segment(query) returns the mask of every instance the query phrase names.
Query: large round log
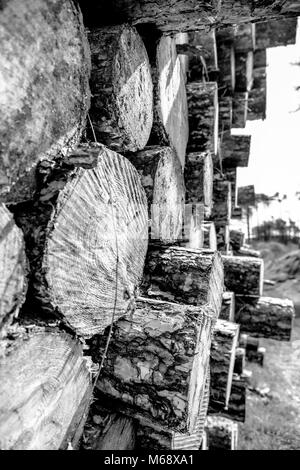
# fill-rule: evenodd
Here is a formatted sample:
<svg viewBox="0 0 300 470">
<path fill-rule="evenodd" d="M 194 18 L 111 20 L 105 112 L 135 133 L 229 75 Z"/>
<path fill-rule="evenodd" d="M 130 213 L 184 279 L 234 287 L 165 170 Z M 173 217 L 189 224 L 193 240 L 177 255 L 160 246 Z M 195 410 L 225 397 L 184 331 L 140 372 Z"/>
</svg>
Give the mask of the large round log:
<svg viewBox="0 0 300 470">
<path fill-rule="evenodd" d="M 11 214 L 2 203 L 0 206 L 0 269 L 1 273 L 0 280 L 0 338 L 5 328 L 18 315 L 20 308 L 24 302 L 27 289 L 27 264 L 25 252 L 25 246 L 22 231 L 17 227 Z"/>
<path fill-rule="evenodd" d="M 248 333 L 255 337 L 262 337 L 275 339 L 283 341 L 289 341 L 291 338 L 293 321 L 295 314 L 294 306 L 292 300 L 267 297 L 261 297 L 258 299 L 254 299 L 247 297 L 238 297 L 236 304 L 236 314 L 235 319 L 240 325 L 242 332 Z"/>
<path fill-rule="evenodd" d="M 124 150 L 133 151 L 144 148 L 149 138 L 153 120 L 153 88 L 149 61 L 146 49 L 141 38 L 135 29 L 127 24 L 100 28 L 91 31 L 88 36 L 91 49 L 92 64 L 91 81 L 90 81 L 92 96 L 90 115 L 92 126 L 88 125 L 88 134 L 92 141 L 95 135 L 97 140 L 113 150 L 118 151 Z"/>
<path fill-rule="evenodd" d="M 235 91 L 240 92 L 246 92 L 251 90 L 253 82 L 253 52 L 251 51 L 246 53 L 242 52 L 235 52 Z"/>
<path fill-rule="evenodd" d="M 174 148 L 183 168 L 185 163 L 185 156 L 188 139 L 189 130 L 188 121 L 188 109 L 184 74 L 181 68 L 181 63 L 176 51 L 176 44 L 175 39 L 169 36 L 162 36 L 159 40 L 153 57 L 150 56 L 153 83 L 154 85 L 154 115 L 153 124 L 149 144 L 158 144 L 169 145 Z M 140 99 L 144 100 L 143 95 Z"/>
<path fill-rule="evenodd" d="M 217 155 L 218 141 L 218 107 L 217 82 L 206 82 L 196 81 L 187 84 L 188 111 L 189 115 L 189 128 L 190 132 L 188 144 L 188 151 L 192 152 L 209 151 L 214 155 Z"/>
<path fill-rule="evenodd" d="M 263 269 L 264 265 L 262 259 L 250 257 L 230 256 L 222 256 L 224 267 L 224 282 L 226 290 L 233 291 L 236 295 L 236 300 L 238 295 L 252 296 L 257 298 L 262 295 L 263 285 Z"/>
<path fill-rule="evenodd" d="M 148 203 L 148 212 L 151 223 L 151 231 L 150 238 L 171 242 L 178 239 L 182 229 L 185 195 L 185 190 L 184 179 L 180 162 L 174 150 L 169 147 L 150 146 L 134 154 L 127 154 L 127 157 L 136 168 L 141 178 L 141 182 L 146 192 Z"/>
<path fill-rule="evenodd" d="M 58 450 L 63 442 L 69 427 L 77 413 L 84 396 L 90 388 L 90 368 L 83 356 L 82 344 L 57 328 L 52 329 L 39 327 L 27 328 L 19 328 L 12 333 L 14 339 L 5 341 L 0 360 L 0 400 L 1 404 L 0 437 L 0 446 L 2 450 Z"/>
<path fill-rule="evenodd" d="M 0 28 L 1 55 L 0 60 L 0 79 L 1 83 L 0 96 L 1 109 L 0 118 L 0 191 L 2 199 L 8 202 L 17 202 L 30 199 L 35 189 L 34 167 L 39 159 L 66 153 L 77 145 L 84 127 L 89 104 L 90 53 L 80 10 L 69 0 L 62 2 L 58 0 L 8 0 L 1 3 Z"/>
<path fill-rule="evenodd" d="M 186 164 L 184 173 L 186 189 L 186 202 L 189 203 L 193 202 L 198 203 L 204 203 L 204 213 L 205 217 L 210 217 L 213 203 L 212 199 L 213 191 L 213 164 L 212 157 L 210 152 L 194 152 L 187 154 Z"/>
<path fill-rule="evenodd" d="M 130 162 L 120 155 L 100 145 L 91 146 L 84 146 L 67 161 L 73 163 L 73 167 L 60 164 L 53 168 L 42 167 L 44 182 L 38 197 L 30 203 L 14 208 L 17 222 L 24 232 L 30 266 L 30 282 L 26 305 L 28 309 L 34 308 L 44 315 L 48 313 L 61 317 L 78 334 L 88 337 L 101 331 L 115 319 L 131 310 L 137 287 L 142 275 L 148 240 L 148 225 L 147 202 L 144 190 L 141 185 L 138 173 Z"/>
<path fill-rule="evenodd" d="M 195 305 L 209 304 L 218 315 L 221 307 L 223 287 L 223 268 L 220 254 L 216 252 L 197 250 L 172 246 L 153 245 L 150 245 L 146 261 L 142 289 L 149 295 L 166 300 Z"/>
</svg>

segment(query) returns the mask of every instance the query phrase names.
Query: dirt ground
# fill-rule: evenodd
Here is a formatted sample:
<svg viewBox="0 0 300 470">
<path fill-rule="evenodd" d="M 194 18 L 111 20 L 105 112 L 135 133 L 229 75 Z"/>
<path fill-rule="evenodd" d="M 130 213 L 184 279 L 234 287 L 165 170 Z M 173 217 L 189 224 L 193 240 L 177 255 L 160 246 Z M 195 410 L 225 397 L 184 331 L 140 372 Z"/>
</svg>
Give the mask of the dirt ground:
<svg viewBox="0 0 300 470">
<path fill-rule="evenodd" d="M 272 340 L 261 339 L 261 345 L 266 348 L 265 362 L 263 367 L 247 361 L 247 369 L 252 370 L 253 374 L 251 388 L 256 390 L 247 390 L 247 410 L 246 423 L 239 426 L 239 450 L 300 450 L 300 310 L 300 271 L 299 278 L 296 272 L 295 278 L 278 283 L 274 286 L 266 287 L 264 295 L 292 298 L 298 304 L 291 342 L 280 342 Z M 265 278 L 270 280 L 274 263 L 278 263 L 280 255 L 273 253 L 264 253 L 265 262 Z"/>
</svg>

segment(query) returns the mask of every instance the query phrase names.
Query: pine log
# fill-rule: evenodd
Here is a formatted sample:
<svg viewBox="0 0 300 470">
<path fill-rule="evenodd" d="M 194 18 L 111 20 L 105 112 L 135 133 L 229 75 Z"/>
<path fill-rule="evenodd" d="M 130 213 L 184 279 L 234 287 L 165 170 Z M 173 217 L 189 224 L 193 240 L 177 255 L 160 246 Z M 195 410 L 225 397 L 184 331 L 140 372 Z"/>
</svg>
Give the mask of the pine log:
<svg viewBox="0 0 300 470">
<path fill-rule="evenodd" d="M 191 56 L 189 62 L 189 77 L 190 81 L 200 80 L 204 78 L 208 79 L 211 77 L 216 75 L 218 70 L 217 52 L 215 31 L 216 30 L 212 29 L 208 32 L 200 31 L 194 31 L 189 33 L 189 44 L 194 47 L 198 49 L 198 51 L 195 51 Z"/>
<path fill-rule="evenodd" d="M 248 104 L 248 92 L 235 92 L 233 98 L 233 110 L 232 127 L 235 128 L 244 128 L 246 125 L 247 118 Z"/>
<path fill-rule="evenodd" d="M 284 46 L 295 44 L 296 40 L 297 26 L 297 18 L 296 17 L 292 18 L 282 18 L 278 20 L 271 20 L 260 22 L 256 25 L 256 48 L 259 50 L 273 47 Z"/>
<path fill-rule="evenodd" d="M 234 373 L 239 374 L 243 374 L 245 368 L 246 354 L 246 349 L 242 347 L 237 347 L 235 353 Z"/>
<path fill-rule="evenodd" d="M 150 66 L 148 56 L 142 40 L 135 29 L 127 25 L 117 25 L 91 30 L 88 36 L 91 49 L 92 59 L 91 88 L 92 96 L 90 115 L 92 126 L 87 126 L 89 139 L 94 140 L 94 133 L 97 140 L 115 151 L 134 151 L 144 148 L 149 138 L 153 120 L 153 89 Z"/>
<path fill-rule="evenodd" d="M 222 417 L 218 416 L 208 416 L 206 423 L 206 429 L 208 436 L 208 442 L 209 450 L 237 450 L 238 434 L 238 424 L 227 418 Z"/>
<path fill-rule="evenodd" d="M 263 260 L 251 257 L 225 256 L 223 254 L 222 258 L 224 266 L 224 282 L 226 290 L 233 291 L 235 295 L 250 296 L 258 298 L 262 295 L 263 285 L 263 266 L 264 268 Z M 237 316 L 235 320 L 239 323 Z"/>
<path fill-rule="evenodd" d="M 231 387 L 235 358 L 235 353 L 238 341 L 239 331 L 239 325 L 229 321 L 218 319 L 214 331 L 211 348 L 210 357 L 210 369 L 211 373 L 210 384 L 210 404 L 217 403 L 227 408 L 228 406 L 231 391 Z"/>
<path fill-rule="evenodd" d="M 219 99 L 219 132 L 220 132 L 222 136 L 224 132 L 230 132 L 232 126 L 233 112 L 232 101 L 232 97 L 230 96 L 220 96 Z"/>
<path fill-rule="evenodd" d="M 142 185 L 145 190 L 148 202 L 148 212 L 150 224 L 150 238 L 154 240 L 173 241 L 178 239 L 182 229 L 185 197 L 185 190 L 184 179 L 180 162 L 174 150 L 170 147 L 150 146 L 134 154 L 126 154 L 127 157 L 137 170 L 140 176 Z"/>
<path fill-rule="evenodd" d="M 1 409 L 0 432 L 0 447 L 4 450 L 59 450 L 70 425 L 76 414 L 81 411 L 80 404 L 90 386 L 90 366 L 83 354 L 81 344 L 66 333 L 56 328 L 32 327 L 19 327 L 10 333 L 9 340 L 3 341 L 0 362 L 0 395 Z"/>
<path fill-rule="evenodd" d="M 172 246 L 165 246 L 152 244 L 149 248 L 145 266 L 143 283 L 141 287 L 142 291 L 153 297 L 176 302 L 201 306 L 202 305 L 210 305 L 218 316 L 221 308 L 223 287 L 223 268 L 220 254 L 216 252 L 201 250 L 195 250 Z"/>
<path fill-rule="evenodd" d="M 226 417 L 235 421 L 241 422 L 245 422 L 246 418 L 246 394 L 248 379 L 244 374 L 240 375 L 234 373 L 232 378 L 231 393 L 228 406 L 226 409 L 221 405 L 219 403 L 210 401 L 208 411 L 209 415 L 218 415 Z"/>
<path fill-rule="evenodd" d="M 206 82 L 196 81 L 187 84 L 188 114 L 189 112 L 189 131 L 188 152 L 195 152 L 210 151 L 213 155 L 217 155 L 218 137 L 218 103 L 217 86 L 216 82 Z"/>
<path fill-rule="evenodd" d="M 223 96 L 228 94 L 231 95 L 235 88 L 235 56 L 233 44 L 229 41 L 224 41 L 217 31 L 217 52 L 219 72 L 218 86 L 219 90 L 219 95 Z"/>
<path fill-rule="evenodd" d="M 1 2 L 0 31 L 1 52 L 0 65 L 1 88 L 0 95 L 1 108 L 0 119 L 0 188 L 1 200 L 10 203 L 23 201 L 31 198 L 36 186 L 34 170 L 37 162 L 44 157 L 52 158 L 59 154 L 65 155 L 77 145 L 84 127 L 90 100 L 89 82 L 90 68 L 90 53 L 80 10 L 69 0 L 63 2 L 56 0 L 50 2 L 46 0 L 8 0 Z"/>
<path fill-rule="evenodd" d="M 231 292 L 227 291 L 223 293 L 221 311 L 219 317 L 220 320 L 225 320 L 231 322 L 235 321 L 234 320 L 235 312 L 235 297 L 233 292 Z"/>
<path fill-rule="evenodd" d="M 248 165 L 249 156 L 250 152 L 251 136 L 247 135 L 231 135 L 225 137 L 222 142 L 222 165 L 224 169 L 230 168 L 241 167 L 247 167 Z"/>
<path fill-rule="evenodd" d="M 212 211 L 211 218 L 214 222 L 224 222 L 227 224 L 229 223 L 231 216 L 231 183 L 227 181 L 220 180 L 214 182 L 213 189 L 213 207 Z"/>
<path fill-rule="evenodd" d="M 292 301 L 287 299 L 280 299 L 269 297 L 261 297 L 258 299 L 252 299 L 248 297 L 238 297 L 236 304 L 236 320 L 240 325 L 242 332 L 248 333 L 255 337 L 260 337 L 271 338 L 283 341 L 289 341 L 291 337 L 293 321 L 295 314 L 294 306 Z"/>
<path fill-rule="evenodd" d="M 204 391 L 209 358 L 212 330 L 216 321 L 214 311 L 209 307 L 187 306 L 143 298 L 139 298 L 133 317 L 119 319 L 115 324 L 105 362 L 96 386 L 103 395 L 118 401 L 117 408 L 134 418 L 145 417 L 173 431 L 192 432 L 197 422 L 198 412 Z M 91 342 L 91 350 L 96 362 L 100 362 L 107 340 L 107 334 L 96 336 Z"/>
<path fill-rule="evenodd" d="M 239 187 L 238 190 L 238 205 L 241 206 L 254 206 L 255 204 L 255 190 L 254 185 L 249 185 L 247 186 Z"/>
<path fill-rule="evenodd" d="M 235 52 L 235 91 L 240 92 L 246 92 L 251 90 L 253 82 L 253 52 L 251 51 L 246 53 L 242 52 Z"/>
<path fill-rule="evenodd" d="M 154 89 L 154 115 L 152 128 L 149 142 L 150 144 L 169 145 L 174 148 L 183 168 L 185 163 L 185 156 L 189 133 L 187 97 L 186 92 L 185 80 L 180 61 L 176 51 L 176 44 L 175 39 L 169 36 L 162 36 L 158 41 L 154 54 L 149 53 Z"/>
<path fill-rule="evenodd" d="M 72 158 L 68 157 L 68 165 L 57 162 L 54 168 L 42 164 L 40 177 L 44 180 L 39 194 L 32 202 L 15 206 L 15 216 L 17 223 L 23 230 L 30 267 L 29 289 L 25 307 L 30 311 L 33 307 L 43 315 L 52 314 L 61 318 L 77 333 L 85 337 L 101 332 L 111 322 L 113 315 L 117 318 L 131 311 L 137 287 L 141 279 L 148 242 L 148 220 L 146 195 L 141 185 L 138 173 L 130 162 L 120 155 L 99 144 L 92 146 L 82 146 Z"/>
<path fill-rule="evenodd" d="M 181 65 L 181 69 L 183 73 L 185 84 L 187 80 L 187 75 L 189 71 L 189 57 L 185 54 L 181 54 L 181 53 L 177 51 L 178 55 Z M 174 39 L 175 37 L 176 48 L 189 43 L 189 37 L 188 33 L 181 32 L 176 34 L 175 33 Z"/>
<path fill-rule="evenodd" d="M 183 237 L 182 242 L 179 246 L 184 246 L 188 248 L 197 249 L 203 248 L 203 230 L 204 212 L 204 208 L 203 204 L 199 203 L 189 203 L 185 205 L 184 212 L 184 216 Z"/>
<path fill-rule="evenodd" d="M 248 248 L 247 248 L 244 246 L 242 246 L 236 254 L 239 256 L 246 256 L 251 257 L 262 258 L 261 252 L 259 250 L 255 250 Z"/>
<path fill-rule="evenodd" d="M 229 232 L 229 227 L 227 223 L 225 222 L 220 222 L 216 221 L 215 223 L 217 242 L 217 250 L 223 254 L 229 254 L 230 243 Z"/>
<path fill-rule="evenodd" d="M 27 262 L 25 252 L 25 246 L 22 231 L 17 227 L 11 214 L 2 203 L 0 205 L 0 270 L 1 274 L 0 279 L 0 339 L 5 330 L 5 328 L 10 325 L 14 318 L 18 316 L 19 311 L 25 299 L 27 288 Z"/>
<path fill-rule="evenodd" d="M 213 163 L 211 154 L 208 150 L 207 152 L 198 152 L 188 153 L 186 159 L 186 164 L 184 173 L 186 190 L 186 202 L 189 203 L 195 202 L 196 203 L 204 203 L 204 213 L 205 217 L 210 217 L 213 203 L 212 199 L 213 193 Z"/>
<path fill-rule="evenodd" d="M 216 231 L 214 222 L 205 221 L 203 224 L 203 248 L 215 251 L 217 250 L 217 244 Z"/>
<path fill-rule="evenodd" d="M 244 242 L 245 236 L 244 232 L 241 230 L 236 230 L 232 229 L 231 231 L 230 229 L 230 243 L 231 247 L 234 252 L 240 250 Z"/>
<path fill-rule="evenodd" d="M 255 41 L 255 35 L 256 27 L 255 23 L 245 23 L 234 26 L 234 48 L 236 52 L 247 52 L 254 51 L 256 46 Z"/>
</svg>

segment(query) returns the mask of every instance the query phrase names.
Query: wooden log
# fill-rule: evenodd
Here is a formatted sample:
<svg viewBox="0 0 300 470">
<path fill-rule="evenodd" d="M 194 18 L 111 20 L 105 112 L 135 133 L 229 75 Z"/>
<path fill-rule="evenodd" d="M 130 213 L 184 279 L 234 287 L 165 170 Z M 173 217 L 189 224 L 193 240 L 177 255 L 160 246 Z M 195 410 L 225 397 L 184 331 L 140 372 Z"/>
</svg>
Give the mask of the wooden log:
<svg viewBox="0 0 300 470">
<path fill-rule="evenodd" d="M 60 154 L 65 155 L 78 144 L 84 127 L 90 100 L 89 82 L 90 68 L 90 53 L 80 10 L 69 0 L 63 3 L 58 0 L 51 2 L 44 0 L 9 0 L 1 5 L 0 32 L 1 51 L 0 66 L 1 85 L 0 98 L 1 106 L 0 129 L 0 188 L 1 200 L 9 203 L 20 202 L 31 198 L 36 188 L 35 165 L 41 158 L 52 158 Z"/>
<path fill-rule="evenodd" d="M 243 128 L 246 126 L 248 106 L 248 92 L 235 92 L 233 96 L 232 123 L 232 127 L 235 128 Z"/>
<path fill-rule="evenodd" d="M 217 245 L 217 250 L 221 252 L 223 254 L 229 254 L 230 241 L 229 234 L 229 227 L 227 223 L 226 222 L 222 222 L 216 221 L 215 224 L 216 231 Z"/>
<path fill-rule="evenodd" d="M 242 332 L 248 333 L 255 337 L 262 337 L 271 338 L 283 341 L 289 341 L 291 337 L 293 323 L 293 319 L 295 315 L 294 306 L 292 301 L 287 299 L 280 299 L 269 297 L 261 297 L 258 299 L 252 299 L 248 297 L 238 297 L 236 304 L 236 320 L 240 325 Z"/>
<path fill-rule="evenodd" d="M 241 206 L 250 206 L 250 205 L 254 206 L 255 204 L 255 190 L 254 185 L 249 185 L 247 186 L 239 187 L 238 190 L 238 205 Z"/>
<path fill-rule="evenodd" d="M 181 69 L 183 73 L 185 84 L 187 80 L 187 75 L 189 71 L 189 57 L 185 54 L 177 51 L 178 55 L 181 65 Z M 189 43 L 189 37 L 188 33 L 181 32 L 176 34 L 175 33 L 174 39 L 175 37 L 176 48 Z"/>
<path fill-rule="evenodd" d="M 208 32 L 200 31 L 195 31 L 188 33 L 189 37 L 189 44 L 198 49 L 191 55 L 189 63 L 189 77 L 190 81 L 200 80 L 204 78 L 207 80 L 216 75 L 218 70 L 217 51 L 215 31 L 216 30 L 212 29 Z"/>
<path fill-rule="evenodd" d="M 235 358 L 235 353 L 238 341 L 239 331 L 239 325 L 229 321 L 219 319 L 216 324 L 212 341 L 210 357 L 210 369 L 211 373 L 210 384 L 210 404 L 215 402 L 226 408 L 229 402 Z"/>
<path fill-rule="evenodd" d="M 213 189 L 213 207 L 212 211 L 211 218 L 215 223 L 225 222 L 227 224 L 229 223 L 231 216 L 231 183 L 227 181 L 220 180 L 214 182 Z"/>
<path fill-rule="evenodd" d="M 217 155 L 218 137 L 218 105 L 217 86 L 216 82 L 206 82 L 196 81 L 187 84 L 188 114 L 189 112 L 189 130 L 188 151 L 191 152 L 210 151 L 213 155 Z"/>
<path fill-rule="evenodd" d="M 213 193 L 213 162 L 211 153 L 209 152 L 196 152 L 188 153 L 186 159 L 186 163 L 184 175 L 186 190 L 186 202 L 189 203 L 195 202 L 196 203 L 203 203 L 204 207 L 204 213 L 205 217 L 210 217 L 213 203 L 212 199 Z"/>
<path fill-rule="evenodd" d="M 232 94 L 235 88 L 235 56 L 233 44 L 229 41 L 224 41 L 220 37 L 218 31 L 216 36 L 217 42 L 217 52 L 219 72 L 218 85 L 219 91 L 219 95 L 223 96 Z"/>
<path fill-rule="evenodd" d="M 267 76 L 266 67 L 258 67 L 254 69 L 253 76 L 253 89 L 262 89 L 260 90 L 266 89 L 267 83 Z"/>
<path fill-rule="evenodd" d="M 258 298 L 262 295 L 263 283 L 263 268 L 264 266 L 263 261 L 264 260 L 250 257 L 226 256 L 223 255 L 222 258 L 224 266 L 224 282 L 226 289 L 235 293 L 237 300 L 237 295 L 245 295 Z M 237 317 L 236 320 L 238 322 Z"/>
<path fill-rule="evenodd" d="M 208 443 L 208 434 L 206 430 L 204 430 L 202 438 L 201 447 L 200 446 L 199 450 L 209 450 Z"/>
<path fill-rule="evenodd" d="M 57 328 L 31 327 L 16 327 L 11 333 L 8 340 L 2 341 L 2 352 L 0 360 L 0 394 L 1 404 L 0 445 L 2 450 L 56 450 L 60 448 L 70 424 L 78 412 L 82 400 L 90 386 L 90 365 L 84 357 L 81 344 L 71 336 Z"/>
<path fill-rule="evenodd" d="M 247 135 L 231 135 L 225 137 L 222 142 L 222 165 L 224 169 L 230 168 L 241 167 L 247 167 L 248 165 L 249 156 L 250 152 L 251 136 Z"/>
<path fill-rule="evenodd" d="M 266 3 L 264 2 L 249 1 L 245 2 L 244 0 L 223 0 L 220 9 L 220 13 L 223 23 L 235 24 L 240 23 L 248 23 L 257 20 L 263 20 L 266 18 L 275 19 L 284 18 L 285 15 L 290 16 L 296 16 L 300 10 L 299 4 L 293 0 L 289 0 L 283 4 L 279 4 L 275 0 L 271 0 Z"/>
<path fill-rule="evenodd" d="M 133 154 L 126 154 L 127 157 L 137 170 L 140 176 L 141 182 L 145 190 L 148 202 L 148 211 L 150 226 L 150 238 L 171 242 L 178 239 L 182 229 L 185 197 L 185 190 L 184 179 L 180 162 L 174 150 L 170 147 L 148 146 L 145 149 Z"/>
<path fill-rule="evenodd" d="M 203 204 L 199 203 L 190 203 L 185 204 L 184 213 L 183 237 L 180 242 L 180 246 L 195 249 L 199 249 L 203 248 L 203 227 L 202 227 L 204 219 L 204 208 Z"/>
<path fill-rule="evenodd" d="M 230 229 L 230 243 L 231 247 L 234 252 L 240 250 L 244 242 L 245 236 L 244 232 L 241 230 L 236 230 L 232 229 L 231 231 Z"/>
<path fill-rule="evenodd" d="M 206 423 L 206 429 L 208 436 L 209 450 L 237 450 L 238 432 L 238 424 L 231 420 L 230 419 L 218 416 L 208 416 Z"/>
<path fill-rule="evenodd" d="M 25 299 L 27 288 L 27 262 L 25 252 L 25 246 L 22 231 L 17 227 L 11 214 L 2 203 L 0 205 L 0 269 L 1 273 L 0 280 L 0 338 L 5 332 L 6 327 L 10 325 L 13 319 L 17 317 L 20 309 Z"/>
<path fill-rule="evenodd" d="M 255 36 L 256 36 L 256 48 L 259 50 L 273 47 L 284 46 L 295 44 L 296 40 L 297 26 L 297 18 L 296 17 L 292 18 L 283 18 L 276 20 L 271 20 L 260 22 L 257 24 Z"/>
<path fill-rule="evenodd" d="M 247 355 L 247 359 L 249 362 L 253 362 L 263 367 L 264 363 L 265 354 L 266 352 L 266 348 L 262 347 L 259 347 L 257 351 L 249 351 Z"/>
<path fill-rule="evenodd" d="M 232 101 L 232 97 L 230 96 L 220 96 L 219 99 L 219 132 L 221 133 L 221 137 L 225 132 L 230 132 L 232 126 L 233 112 Z"/>
<path fill-rule="evenodd" d="M 197 422 L 198 412 L 204 392 L 210 352 L 211 336 L 216 319 L 214 311 L 209 307 L 200 307 L 175 304 L 139 297 L 133 319 L 119 319 L 115 324 L 105 362 L 96 386 L 103 395 L 118 401 L 115 408 L 138 420 L 145 417 L 172 431 L 192 432 Z M 100 362 L 107 342 L 107 334 L 96 336 L 91 341 L 91 350 L 96 362 Z"/>
<path fill-rule="evenodd" d="M 247 248 L 244 246 L 242 246 L 236 254 L 239 256 L 244 256 L 260 258 L 262 257 L 261 253 L 259 250 L 255 250 L 248 248 Z"/>
<path fill-rule="evenodd" d="M 215 171 L 214 178 L 216 180 L 225 180 L 230 182 L 231 184 L 231 205 L 232 203 L 231 212 L 231 216 L 232 218 L 233 211 L 236 206 L 237 202 L 237 167 L 233 168 L 221 168 L 220 173 L 216 172 Z M 221 167 L 222 167 L 222 160 L 221 162 Z"/>
<path fill-rule="evenodd" d="M 185 78 L 181 66 L 180 60 L 176 51 L 176 43 L 174 38 L 170 36 L 162 36 L 158 41 L 154 53 L 149 52 L 154 90 L 154 115 L 152 128 L 149 142 L 150 144 L 169 145 L 174 148 L 183 168 L 185 163 L 185 155 L 189 134 L 187 96 L 186 93 Z M 139 99 L 143 101 L 144 97 Z"/>
<path fill-rule="evenodd" d="M 256 27 L 255 23 L 242 23 L 244 24 L 234 25 L 234 48 L 236 52 L 247 52 L 254 51 L 256 46 L 255 41 L 255 35 Z"/>
<path fill-rule="evenodd" d="M 149 138 L 153 120 L 153 88 L 149 60 L 143 41 L 135 29 L 127 25 L 117 25 L 91 30 L 88 35 L 92 56 L 91 88 L 92 96 L 91 107 L 89 112 L 92 126 L 87 126 L 89 139 L 94 140 L 94 134 L 98 141 L 106 145 L 114 151 L 134 151 L 144 148 Z"/>
<path fill-rule="evenodd" d="M 176 302 L 201 306 L 205 304 L 211 305 L 218 317 L 221 306 L 223 287 L 223 270 L 220 253 L 216 252 L 201 250 L 195 250 L 172 246 L 166 246 L 151 244 L 149 248 L 145 266 L 143 283 L 141 289 L 149 296 Z"/>
<path fill-rule="evenodd" d="M 243 374 L 239 375 L 234 373 L 232 378 L 231 393 L 228 406 L 226 409 L 218 403 L 210 401 L 209 406 L 208 415 L 218 415 L 223 416 L 238 422 L 245 422 L 246 418 L 246 393 L 247 389 L 248 377 Z"/>
<path fill-rule="evenodd" d="M 257 48 L 254 52 L 253 60 L 254 74 L 256 69 L 259 68 L 267 67 L 268 63 L 267 62 L 267 55 L 266 48 L 265 48 L 258 50 Z"/>
<path fill-rule="evenodd" d="M 247 120 L 262 120 L 266 119 L 266 96 L 267 94 L 266 87 L 259 89 L 256 88 L 250 91 L 248 97 L 248 107 Z"/>
<path fill-rule="evenodd" d="M 246 53 L 242 52 L 235 52 L 235 91 L 240 92 L 246 92 L 251 90 L 253 82 L 253 52 L 251 51 Z"/>
<path fill-rule="evenodd" d="M 137 172 L 133 166 L 127 159 L 99 144 L 92 146 L 82 146 L 72 158 L 68 157 L 68 165 L 57 162 L 54 168 L 41 164 L 40 178 L 44 180 L 40 192 L 32 202 L 15 206 L 15 218 L 24 233 L 30 267 L 30 278 L 27 301 L 23 308 L 33 309 L 44 315 L 52 314 L 61 318 L 77 333 L 85 337 L 101 332 L 115 318 L 130 312 L 142 274 L 148 241 L 148 220 L 146 196 Z"/>
<path fill-rule="evenodd" d="M 219 317 L 220 320 L 225 320 L 229 322 L 233 322 L 234 321 L 235 309 L 235 297 L 233 292 L 231 292 L 227 291 L 223 293 L 221 311 Z"/>
<path fill-rule="evenodd" d="M 245 348 L 246 352 L 246 357 L 248 353 L 249 352 L 257 352 L 260 342 L 258 338 L 252 337 L 248 334 L 244 333 L 241 333 L 240 336 L 239 341 L 239 345 L 244 348 Z"/>
<path fill-rule="evenodd" d="M 213 250 L 211 251 L 216 251 L 217 249 L 217 244 L 216 231 L 214 222 L 205 221 L 203 224 L 203 248 Z"/>
<path fill-rule="evenodd" d="M 237 347 L 235 353 L 234 373 L 239 374 L 237 375 L 243 374 L 245 368 L 246 354 L 246 349 L 242 347 Z"/>
</svg>

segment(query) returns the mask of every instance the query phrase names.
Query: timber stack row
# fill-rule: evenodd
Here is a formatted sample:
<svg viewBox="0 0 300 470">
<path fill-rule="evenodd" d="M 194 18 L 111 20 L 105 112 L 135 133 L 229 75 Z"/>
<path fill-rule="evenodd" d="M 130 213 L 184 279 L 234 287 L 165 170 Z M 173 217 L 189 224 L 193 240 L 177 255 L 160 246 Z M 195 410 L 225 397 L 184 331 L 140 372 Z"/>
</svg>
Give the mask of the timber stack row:
<svg viewBox="0 0 300 470">
<path fill-rule="evenodd" d="M 103 12 L 101 3 L 37 0 L 7 0 L 0 13 L 1 54 L 0 69 L 2 77 L 0 131 L 1 142 L 0 177 L 0 398 L 1 408 L 0 449 L 108 449 L 113 450 L 234 449 L 238 448 L 238 423 L 246 420 L 246 391 L 250 376 L 244 366 L 254 340 L 261 336 L 289 341 L 294 311 L 292 301 L 262 297 L 263 261 L 244 246 L 243 233 L 231 228 L 232 217 L 239 217 L 236 169 L 247 165 L 250 151 L 250 136 L 232 134 L 230 129 L 244 127 L 247 119 L 264 118 L 266 102 L 266 48 L 294 42 L 299 6 L 289 0 L 280 8 L 275 0 L 266 6 L 212 2 L 207 7 L 195 0 L 178 1 L 178 9 L 172 1 L 142 2 L 112 0 Z"/>
</svg>

